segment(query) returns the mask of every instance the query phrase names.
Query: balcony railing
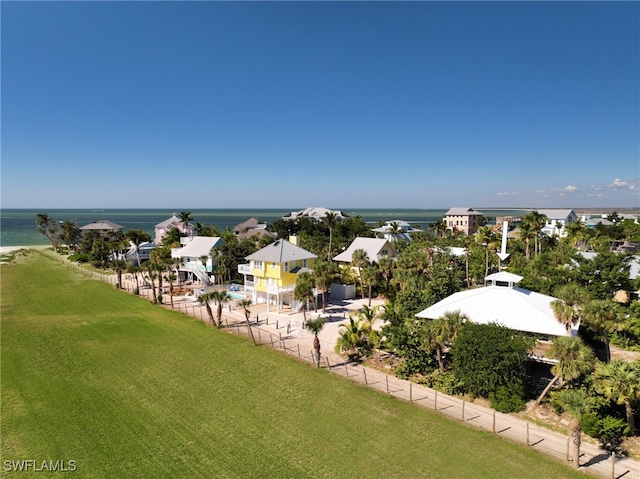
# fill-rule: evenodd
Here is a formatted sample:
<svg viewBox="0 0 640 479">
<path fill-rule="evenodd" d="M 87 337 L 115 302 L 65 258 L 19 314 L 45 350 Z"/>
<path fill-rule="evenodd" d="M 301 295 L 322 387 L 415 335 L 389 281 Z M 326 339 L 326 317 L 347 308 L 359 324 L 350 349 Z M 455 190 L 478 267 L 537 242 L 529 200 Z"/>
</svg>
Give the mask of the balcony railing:
<svg viewBox="0 0 640 479">
<path fill-rule="evenodd" d="M 239 264 L 238 267 L 238 272 L 241 274 L 251 274 L 250 264 Z"/>
</svg>

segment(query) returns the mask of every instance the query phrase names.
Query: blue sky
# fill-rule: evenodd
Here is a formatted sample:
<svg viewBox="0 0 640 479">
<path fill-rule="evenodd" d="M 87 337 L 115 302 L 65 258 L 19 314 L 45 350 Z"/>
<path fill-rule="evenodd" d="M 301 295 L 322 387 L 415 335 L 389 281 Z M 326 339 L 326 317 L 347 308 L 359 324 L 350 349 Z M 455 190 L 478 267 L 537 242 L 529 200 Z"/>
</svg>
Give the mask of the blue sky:
<svg viewBox="0 0 640 479">
<path fill-rule="evenodd" d="M 322 206 L 337 208 L 560 207 L 640 207 L 640 2 L 20 2 L 2 1 L 1 5 L 2 115 L 2 207 L 113 208 L 276 208 Z"/>
</svg>

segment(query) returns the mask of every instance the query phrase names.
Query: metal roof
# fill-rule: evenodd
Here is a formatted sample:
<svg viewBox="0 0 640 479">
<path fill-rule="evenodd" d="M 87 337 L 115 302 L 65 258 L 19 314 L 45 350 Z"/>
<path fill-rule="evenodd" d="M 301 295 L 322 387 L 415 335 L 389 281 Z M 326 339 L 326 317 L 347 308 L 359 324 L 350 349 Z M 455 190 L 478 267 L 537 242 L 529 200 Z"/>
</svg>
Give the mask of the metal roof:
<svg viewBox="0 0 640 479">
<path fill-rule="evenodd" d="M 99 220 L 86 225 L 79 228 L 81 230 L 116 230 L 121 229 L 124 227 L 107 220 Z"/>
<path fill-rule="evenodd" d="M 454 207 L 448 210 L 445 216 L 465 216 L 478 215 L 482 215 L 482 213 L 478 211 L 473 210 L 472 208 Z"/>
<path fill-rule="evenodd" d="M 245 258 L 246 260 L 261 261 L 275 263 L 281 263 L 300 260 L 317 258 L 316 255 L 283 239 L 279 239 Z"/>
<path fill-rule="evenodd" d="M 174 258 L 183 258 L 187 257 L 198 258 L 202 256 L 210 256 L 211 249 L 221 243 L 222 243 L 222 239 L 219 237 L 209 237 L 200 236 L 194 237 L 184 246 L 180 248 L 173 248 L 170 255 Z"/>
<path fill-rule="evenodd" d="M 381 250 L 386 247 L 391 252 L 390 257 L 396 257 L 396 251 L 388 240 L 381 238 L 376 238 L 356 237 L 354 240 L 345 251 L 339 254 L 333 258 L 334 261 L 343 262 L 351 262 L 354 251 L 360 249 L 364 250 L 367 254 L 369 261 L 377 262 Z"/>
<path fill-rule="evenodd" d="M 572 332 L 568 333 L 565 327 L 556 318 L 551 305 L 557 298 L 515 287 L 508 287 L 492 285 L 456 293 L 420 312 L 416 316 L 420 318 L 435 319 L 442 317 L 445 313 L 459 311 L 468 317 L 471 322 L 482 324 L 496 323 L 515 330 L 544 335 L 555 336 L 577 335 L 578 325 L 573 326 Z"/>
</svg>

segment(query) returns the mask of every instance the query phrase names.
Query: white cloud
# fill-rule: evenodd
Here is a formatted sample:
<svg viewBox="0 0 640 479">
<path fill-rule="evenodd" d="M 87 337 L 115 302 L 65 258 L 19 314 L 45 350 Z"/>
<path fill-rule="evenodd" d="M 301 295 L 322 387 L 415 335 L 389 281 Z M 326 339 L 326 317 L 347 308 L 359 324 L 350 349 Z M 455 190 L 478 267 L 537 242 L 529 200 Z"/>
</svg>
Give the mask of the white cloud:
<svg viewBox="0 0 640 479">
<path fill-rule="evenodd" d="M 612 183 L 608 186 L 615 189 L 628 189 L 632 190 L 636 188 L 636 186 L 635 182 L 631 181 L 627 181 L 617 178 L 615 179 L 614 179 Z"/>
<path fill-rule="evenodd" d="M 578 190 L 577 186 L 569 185 L 565 187 L 564 190 L 568 192 L 574 192 Z"/>
</svg>

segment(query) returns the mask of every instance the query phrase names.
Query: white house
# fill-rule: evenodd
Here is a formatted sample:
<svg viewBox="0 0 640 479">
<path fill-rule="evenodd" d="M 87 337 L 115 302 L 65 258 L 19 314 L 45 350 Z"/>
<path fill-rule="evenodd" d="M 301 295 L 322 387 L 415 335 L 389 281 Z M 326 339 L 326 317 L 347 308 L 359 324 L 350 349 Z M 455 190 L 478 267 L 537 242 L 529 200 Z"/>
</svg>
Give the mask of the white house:
<svg viewBox="0 0 640 479">
<path fill-rule="evenodd" d="M 317 222 L 321 221 L 328 213 L 334 213 L 339 220 L 344 219 L 349 216 L 343 212 L 339 210 L 332 210 L 322 207 L 310 207 L 299 211 L 287 213 L 287 214 L 283 216 L 283 219 L 288 220 L 296 220 L 305 217 Z"/>
<path fill-rule="evenodd" d="M 175 259 L 180 259 L 181 265 L 178 272 L 184 278 L 190 280 L 199 280 L 208 285 L 214 282 L 211 277 L 216 266 L 215 260 L 211 254 L 211 250 L 222 243 L 221 237 L 203 237 L 199 236 L 190 238 L 182 238 L 181 242 L 183 246 L 179 248 L 172 248 L 171 253 L 171 257 Z M 202 259 L 206 256 L 207 257 L 203 265 Z"/>
<path fill-rule="evenodd" d="M 562 237 L 566 236 L 565 226 L 578 220 L 576 213 L 571 209 L 538 209 L 538 213 L 546 216 L 547 220 L 545 225 L 542 229 L 541 232 L 550 236 L 555 235 Z"/>
<path fill-rule="evenodd" d="M 514 330 L 546 336 L 564 336 L 577 335 L 579 324 L 572 326 L 570 331 L 556 318 L 551 305 L 557 298 L 520 288 L 515 286 L 523 277 L 507 272 L 501 272 L 487 276 L 486 280 L 491 281 L 491 285 L 455 293 L 415 315 L 419 318 L 432 319 L 441 318 L 445 313 L 458 311 L 468 317 L 471 322 L 479 324 L 496 323 Z"/>
<path fill-rule="evenodd" d="M 367 254 L 369 261 L 378 263 L 381 258 L 388 257 L 393 259 L 397 258 L 398 254 L 396 250 L 390 242 L 383 238 L 374 238 L 356 237 L 346 250 L 334 257 L 333 260 L 338 262 L 349 263 L 352 261 L 352 256 L 355 251 L 359 249 L 364 250 Z"/>
<path fill-rule="evenodd" d="M 420 232 L 423 230 L 412 228 L 408 222 L 400 220 L 395 220 L 393 221 L 388 221 L 382 226 L 371 230 L 381 236 L 385 239 L 391 242 L 399 240 L 409 242 L 411 242 L 410 233 Z"/>
</svg>

